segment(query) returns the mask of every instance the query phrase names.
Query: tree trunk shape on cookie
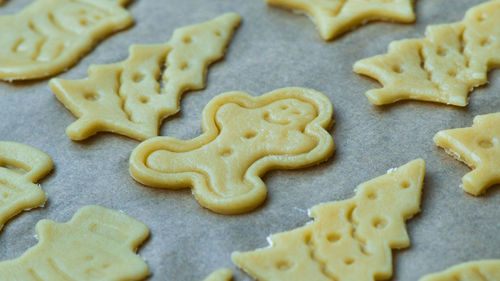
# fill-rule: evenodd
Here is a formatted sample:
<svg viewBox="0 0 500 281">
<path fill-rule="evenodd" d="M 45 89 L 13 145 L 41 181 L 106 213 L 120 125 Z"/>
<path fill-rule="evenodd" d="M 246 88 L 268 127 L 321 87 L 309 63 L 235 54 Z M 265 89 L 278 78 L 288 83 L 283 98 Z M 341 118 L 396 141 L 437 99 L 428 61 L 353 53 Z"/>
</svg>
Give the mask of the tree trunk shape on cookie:
<svg viewBox="0 0 500 281">
<path fill-rule="evenodd" d="M 17 280 L 30 281 L 57 281 L 80 280 L 118 281 L 129 280 L 142 280 L 148 276 L 149 270 L 146 264 L 135 252 L 137 248 L 149 236 L 149 230 L 144 224 L 120 212 L 97 206 L 87 206 L 80 209 L 68 223 L 57 223 L 53 221 L 43 220 L 36 225 L 36 231 L 39 243 L 26 251 L 23 255 L 16 259 L 2 262 L 0 264 L 0 276 L 3 281 L 13 281 Z"/>
<path fill-rule="evenodd" d="M 267 171 L 275 169 L 293 169 L 305 167 L 324 161 L 333 153 L 334 145 L 331 136 L 326 130 L 331 125 L 333 111 L 331 103 L 327 97 L 320 93 L 309 89 L 299 88 L 282 88 L 255 98 L 243 92 L 232 92 L 220 95 L 208 103 L 203 112 L 202 121 L 204 134 L 191 140 L 181 140 L 169 137 L 157 137 L 141 143 L 133 152 L 130 158 L 130 172 L 135 179 L 145 185 L 162 188 L 175 188 L 192 187 L 194 195 L 203 206 L 219 213 L 230 214 L 247 212 L 259 206 L 266 198 L 266 187 L 261 178 Z"/>
<path fill-rule="evenodd" d="M 486 191 L 490 186 L 500 183 L 500 113 L 492 113 L 494 114 L 481 115 L 474 118 L 472 127 L 447 130 L 441 131 L 436 134 L 434 138 L 434 142 L 459 160 L 464 162 L 474 170 L 465 175 L 462 180 L 464 190 L 470 194 L 475 195 L 479 195 Z"/>
<path fill-rule="evenodd" d="M 314 218 L 313 222 L 295 230 L 272 235 L 268 238 L 270 247 L 249 252 L 235 252 L 232 256 L 235 263 L 251 275 L 261 281 L 293 281 L 314 280 L 318 281 L 349 280 L 363 281 L 386 280 L 392 276 L 392 256 L 391 249 L 408 247 L 410 242 L 405 226 L 405 220 L 419 212 L 421 192 L 425 170 L 424 160 L 417 159 L 389 173 L 359 185 L 353 198 L 343 201 L 320 204 L 310 209 L 310 215 Z"/>
<path fill-rule="evenodd" d="M 374 78 L 382 84 L 384 88 L 369 90 L 366 94 L 369 100 L 376 105 L 382 105 L 408 99 L 438 102 L 458 106 L 466 106 L 468 95 L 474 88 L 487 83 L 487 71 L 500 65 L 500 1 L 496 0 L 485 3 L 470 9 L 462 22 L 429 26 L 426 31 L 426 38 L 395 41 L 389 45 L 388 54 L 380 55 L 358 61 L 354 66 L 354 72 Z"/>
<path fill-rule="evenodd" d="M 11 142 L 0 142 L 0 230 L 7 221 L 14 216 L 24 210 L 28 210 L 43 205 L 46 200 L 46 195 L 39 186 L 34 183 L 46 175 L 52 170 L 53 166 L 52 160 L 48 155 L 41 151 L 32 147 L 23 144 Z"/>
<path fill-rule="evenodd" d="M 370 1 L 362 0 L 266 0 L 270 4 L 307 13 L 313 17 L 321 36 L 325 40 L 329 40 L 339 36 L 345 32 L 369 21 L 378 20 L 389 20 L 398 22 L 409 23 L 413 22 L 415 18 L 412 5 L 412 0 L 395 0 L 391 1 L 379 0 Z"/>
<path fill-rule="evenodd" d="M 460 264 L 447 269 L 441 272 L 436 273 L 427 275 L 420 279 L 419 281 L 454 281 L 458 280 L 465 281 L 496 281 L 500 280 L 500 260 L 481 260 L 479 261 L 474 261 Z"/>
<path fill-rule="evenodd" d="M 144 140 L 158 135 L 159 127 L 163 119 L 178 112 L 180 107 L 180 97 L 185 91 L 202 89 L 205 85 L 206 70 L 211 63 L 223 57 L 225 49 L 231 39 L 234 29 L 239 25 L 240 16 L 234 13 L 228 13 L 206 22 L 177 29 L 168 43 L 155 45 L 131 45 L 129 58 L 123 62 L 106 65 L 94 65 L 89 68 L 89 78 L 78 80 L 51 79 L 50 85 L 57 98 L 79 119 L 68 127 L 66 131 L 72 140 L 82 140 L 102 131 L 114 132 L 139 140 Z"/>
<path fill-rule="evenodd" d="M 0 16 L 0 33 L 2 37 L 0 44 L 0 79 L 11 81 L 45 78 L 59 73 L 71 67 L 84 55 L 88 52 L 101 40 L 108 36 L 133 24 L 133 19 L 128 11 L 123 8 L 130 0 L 76 0 L 72 1 L 64 0 L 38 0 L 16 15 Z"/>
</svg>

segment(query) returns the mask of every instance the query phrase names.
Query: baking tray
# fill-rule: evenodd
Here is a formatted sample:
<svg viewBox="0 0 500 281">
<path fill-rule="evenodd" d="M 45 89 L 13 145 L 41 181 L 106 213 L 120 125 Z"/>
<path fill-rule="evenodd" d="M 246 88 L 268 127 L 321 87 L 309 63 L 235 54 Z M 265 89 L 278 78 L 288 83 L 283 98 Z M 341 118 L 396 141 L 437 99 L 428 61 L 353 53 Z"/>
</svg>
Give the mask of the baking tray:
<svg viewBox="0 0 500 281">
<path fill-rule="evenodd" d="M 160 134 L 188 140 L 202 133 L 200 117 L 203 108 L 211 98 L 223 92 L 239 90 L 258 95 L 286 86 L 309 87 L 325 93 L 334 104 L 336 124 L 331 130 L 337 150 L 330 160 L 318 166 L 300 170 L 268 172 L 264 178 L 269 191 L 268 199 L 263 206 L 248 214 L 233 216 L 218 215 L 201 207 L 188 189 L 178 190 L 156 189 L 140 185 L 131 178 L 128 172 L 128 160 L 130 153 L 140 142 L 118 135 L 102 133 L 82 142 L 71 141 L 65 133 L 65 128 L 76 119 L 53 95 L 46 80 L 20 83 L 0 83 L 0 139 L 20 142 L 42 149 L 54 159 L 55 170 L 40 183 L 49 196 L 45 207 L 22 213 L 9 222 L 0 234 L 0 261 L 16 258 L 36 243 L 34 228 L 37 221 L 45 218 L 65 222 L 83 205 L 96 204 L 123 211 L 147 224 L 151 231 L 151 238 L 138 251 L 150 267 L 152 274 L 149 280 L 200 280 L 221 266 L 234 269 L 236 281 L 252 280 L 234 267 L 230 258 L 230 252 L 252 250 L 267 245 L 266 238 L 269 234 L 294 229 L 310 221 L 305 210 L 321 202 L 347 199 L 353 196 L 356 185 L 380 175 L 415 158 L 422 157 L 427 165 L 422 201 L 422 212 L 407 222 L 412 247 L 394 251 L 394 280 L 409 281 L 461 262 L 479 259 L 500 258 L 500 188 L 493 187 L 483 196 L 477 198 L 466 194 L 459 188 L 461 177 L 471 170 L 433 145 L 432 136 L 441 129 L 470 126 L 475 115 L 500 111 L 500 71 L 490 72 L 488 85 L 475 90 L 466 108 L 411 101 L 380 107 L 372 105 L 364 96 L 365 91 L 379 86 L 376 81 L 352 73 L 352 65 L 357 60 L 386 52 L 387 44 L 396 39 L 423 37 L 426 25 L 460 21 L 467 9 L 484 1 L 462 0 L 418 0 L 415 4 L 417 19 L 416 24 L 373 23 L 352 31 L 332 42 L 324 42 L 307 17 L 269 6 L 262 0 L 135 0 L 128 6 L 136 21 L 134 26 L 105 40 L 60 78 L 73 79 L 86 77 L 88 65 L 112 63 L 128 58 L 128 45 L 167 42 L 175 28 L 211 19 L 225 12 L 234 11 L 242 15 L 243 21 L 229 46 L 225 58 L 209 68 L 206 90 L 188 92 L 181 101 L 181 112 L 165 120 Z M 0 15 L 18 12 L 32 0 L 10 0 L 0 8 Z"/>
</svg>

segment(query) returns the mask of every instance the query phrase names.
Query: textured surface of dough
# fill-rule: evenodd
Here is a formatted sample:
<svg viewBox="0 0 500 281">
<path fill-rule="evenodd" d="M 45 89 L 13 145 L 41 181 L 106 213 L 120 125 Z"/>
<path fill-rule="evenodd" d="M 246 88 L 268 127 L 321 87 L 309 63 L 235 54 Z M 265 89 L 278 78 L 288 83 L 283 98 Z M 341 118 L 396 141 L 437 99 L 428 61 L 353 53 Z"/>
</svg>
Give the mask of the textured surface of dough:
<svg viewBox="0 0 500 281">
<path fill-rule="evenodd" d="M 202 124 L 204 134 L 191 140 L 181 140 L 169 137 L 157 137 L 141 143 L 133 152 L 130 158 L 130 173 L 138 181 L 149 186 L 164 188 L 175 188 L 192 187 L 194 194 L 201 205 L 218 213 L 231 214 L 247 212 L 259 206 L 266 199 L 267 189 L 260 176 L 272 169 L 294 169 L 313 165 L 325 160 L 333 153 L 334 145 L 331 135 L 325 130 L 332 124 L 333 107 L 330 101 L 325 95 L 313 90 L 301 88 L 282 88 L 255 98 L 243 92 L 232 92 L 220 95 L 211 100 L 203 111 Z"/>
<path fill-rule="evenodd" d="M 204 281 L 228 281 L 232 280 L 232 272 L 230 269 L 224 268 L 216 271 L 209 275 Z"/>
<path fill-rule="evenodd" d="M 480 261 L 476 261 L 460 264 L 438 273 L 430 274 L 420 279 L 420 281 L 489 281 L 496 281 L 500 280 L 500 260 L 482 260 Z"/>
<path fill-rule="evenodd" d="M 314 221 L 298 229 L 273 235 L 268 238 L 270 247 L 243 253 L 235 252 L 232 256 L 235 263 L 251 275 L 261 281 L 297 281 L 310 280 L 321 281 L 344 280 L 369 281 L 390 279 L 392 273 L 392 256 L 391 249 L 408 247 L 410 242 L 405 226 L 405 220 L 419 212 L 421 192 L 425 170 L 424 160 L 417 159 L 389 173 L 359 185 L 356 189 L 356 196 L 345 201 L 325 203 L 315 206 L 309 211 Z"/>
<path fill-rule="evenodd" d="M 413 22 L 415 19 L 411 0 L 395 0 L 391 1 L 383 0 L 374 0 L 370 1 L 362 0 L 267 0 L 268 3 L 290 9 L 305 12 L 313 17 L 321 36 L 325 40 L 329 40 L 357 26 L 373 20 L 387 20 L 408 23 Z"/>
<path fill-rule="evenodd" d="M 133 20 L 130 14 L 123 7 L 131 0 L 38 0 L 16 15 L 0 16 L 0 79 L 11 81 L 16 80 L 36 79 L 48 77 L 64 71 L 76 63 L 80 58 L 94 47 L 97 42 L 112 34 L 133 24 Z"/>
<path fill-rule="evenodd" d="M 67 134 L 74 140 L 82 140 L 100 131 L 113 132 L 140 140 L 144 140 L 158 135 L 158 128 L 163 119 L 179 111 L 179 100 L 184 91 L 204 88 L 205 73 L 208 65 L 222 57 L 235 29 L 240 23 L 240 15 L 233 13 L 228 13 L 210 21 L 177 29 L 168 43 L 156 45 L 133 45 L 130 49 L 130 57 L 123 62 L 107 65 L 93 66 L 89 67 L 89 77 L 81 80 L 73 80 L 53 79 L 49 84 L 59 100 L 79 119 L 67 128 Z"/>
<path fill-rule="evenodd" d="M 426 33 L 426 38 L 395 41 L 389 45 L 388 54 L 380 55 L 358 61 L 354 66 L 355 72 L 372 77 L 382 84 L 383 88 L 370 90 L 365 94 L 371 102 L 377 105 L 381 105 L 407 99 L 430 101 L 459 106 L 466 106 L 468 94 L 473 88 L 487 83 L 487 73 L 490 68 L 497 67 L 500 63 L 500 1 L 490 1 L 472 8 L 467 12 L 464 20 L 457 23 L 428 26 Z"/>
<path fill-rule="evenodd" d="M 464 190 L 473 195 L 479 195 L 492 185 L 500 183 L 500 113 L 492 113 L 494 114 L 481 115 L 474 118 L 472 127 L 447 130 L 441 131 L 436 134 L 433 141 L 440 147 L 444 148 L 446 151 L 459 160 L 464 162 L 474 170 L 464 176 L 462 180 Z"/>
<path fill-rule="evenodd" d="M 0 142 L 0 230 L 7 221 L 21 211 L 31 209 L 43 205 L 46 199 L 46 195 L 39 186 L 34 183 L 45 176 L 52 170 L 53 166 L 52 160 L 48 155 L 41 151 L 32 147 L 23 144 L 12 142 Z"/>
<path fill-rule="evenodd" d="M 0 263 L 0 275 L 2 281 L 13 281 L 17 280 L 30 281 L 43 281 L 94 280 L 109 281 L 142 280 L 148 276 L 149 270 L 146 264 L 135 252 L 137 248 L 149 235 L 149 230 L 145 225 L 131 217 L 120 212 L 97 206 L 86 206 L 79 210 L 68 223 L 58 223 L 44 219 L 37 224 L 36 231 L 39 243 L 25 252 L 21 257 Z"/>
</svg>

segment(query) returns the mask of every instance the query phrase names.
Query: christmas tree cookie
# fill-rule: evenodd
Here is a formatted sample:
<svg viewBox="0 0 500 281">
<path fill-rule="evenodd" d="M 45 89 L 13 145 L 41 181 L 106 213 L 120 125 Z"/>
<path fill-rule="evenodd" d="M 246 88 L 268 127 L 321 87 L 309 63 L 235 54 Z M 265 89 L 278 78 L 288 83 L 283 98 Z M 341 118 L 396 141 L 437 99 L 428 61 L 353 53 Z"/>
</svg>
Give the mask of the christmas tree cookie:
<svg viewBox="0 0 500 281">
<path fill-rule="evenodd" d="M 500 280 L 500 260 L 482 260 L 480 261 L 476 261 L 460 264 L 452 267 L 446 270 L 441 272 L 428 275 L 423 277 L 419 281 L 488 281 L 496 281 Z"/>
<path fill-rule="evenodd" d="M 123 8 L 130 0 L 37 0 L 17 15 L 0 16 L 0 32 L 1 36 L 0 45 L 0 80 L 21 80 L 45 78 L 61 72 L 72 66 L 84 55 L 88 52 L 100 41 L 106 37 L 133 24 L 133 19 L 129 12 Z"/>
<path fill-rule="evenodd" d="M 36 231 L 39 243 L 25 252 L 21 257 L 8 261 L 0 262 L 0 275 L 2 281 L 16 281 L 20 280 L 41 281 L 94 280 L 106 281 L 142 280 L 148 276 L 149 270 L 146 264 L 135 252 L 137 248 L 149 236 L 149 230 L 144 224 L 120 212 L 96 206 L 88 206 L 79 210 L 68 223 L 58 223 L 44 219 L 37 224 Z"/>
<path fill-rule="evenodd" d="M 66 131 L 72 140 L 81 140 L 101 131 L 115 132 L 141 141 L 158 135 L 159 126 L 163 119 L 179 111 L 181 94 L 189 90 L 196 90 L 204 87 L 206 70 L 211 63 L 223 57 L 225 49 L 231 38 L 234 30 L 240 24 L 240 15 L 233 13 L 228 13 L 206 22 L 177 29 L 168 43 L 153 45 L 134 45 L 130 47 L 130 57 L 125 61 L 108 65 L 94 65 L 89 68 L 89 78 L 78 80 L 51 79 L 50 85 L 57 98 L 79 119 L 68 127 Z"/>
<path fill-rule="evenodd" d="M 500 113 L 492 113 L 494 114 L 481 115 L 474 118 L 472 127 L 447 130 L 441 131 L 436 134 L 434 138 L 434 142 L 457 159 L 464 162 L 474 170 L 465 175 L 462 180 L 464 190 L 470 194 L 475 195 L 479 195 L 492 185 L 500 183 Z"/>
<path fill-rule="evenodd" d="M 46 200 L 46 195 L 39 186 L 34 183 L 49 173 L 53 168 L 52 160 L 48 155 L 41 151 L 32 147 L 23 144 L 12 142 L 0 142 L 0 230 L 7 221 L 14 216 L 24 210 L 28 210 L 43 205 Z"/>
<path fill-rule="evenodd" d="M 130 159 L 130 173 L 138 181 L 146 185 L 161 188 L 177 188 L 192 187 L 193 193 L 201 205 L 215 212 L 226 214 L 234 214 L 247 212 L 259 206 L 266 199 L 267 189 L 261 178 L 267 171 L 275 169 L 295 169 L 310 166 L 326 160 L 333 153 L 334 145 L 331 135 L 326 131 L 332 123 L 333 110 L 331 102 L 325 95 L 313 90 L 302 88 L 283 88 L 257 97 L 241 92 L 232 92 L 220 95 L 211 100 L 204 109 L 202 117 L 203 135 L 190 140 L 182 140 L 169 137 L 156 137 L 141 143 L 132 153 Z"/>
<path fill-rule="evenodd" d="M 392 249 L 409 247 L 409 239 L 405 226 L 405 220 L 418 213 L 425 170 L 424 160 L 417 159 L 389 173 L 359 185 L 353 198 L 343 201 L 326 203 L 315 206 L 309 211 L 314 221 L 300 228 L 287 232 L 272 235 L 267 239 L 271 242 L 269 247 L 249 252 L 235 252 L 232 256 L 235 263 L 252 276 L 261 281 L 297 281 L 310 280 L 321 281 L 344 280 L 369 281 L 389 279 L 392 275 Z"/>
<path fill-rule="evenodd" d="M 321 36 L 325 40 L 329 40 L 338 36 L 341 34 L 369 21 L 378 20 L 386 20 L 408 23 L 413 22 L 415 18 L 412 5 L 412 0 L 374 0 L 370 1 L 362 0 L 267 0 L 268 3 L 278 6 L 307 13 L 313 17 Z"/>
<path fill-rule="evenodd" d="M 426 32 L 426 38 L 396 41 L 390 44 L 388 54 L 380 55 L 358 61 L 354 66 L 354 71 L 378 80 L 382 83 L 383 88 L 368 91 L 366 95 L 371 102 L 377 105 L 381 105 L 407 99 L 419 100 L 436 102 L 459 106 L 466 106 L 468 94 L 473 88 L 487 83 L 487 74 L 489 69 L 500 65 L 500 0 L 485 2 L 467 11 L 464 21 L 454 23 L 429 26 Z"/>
</svg>

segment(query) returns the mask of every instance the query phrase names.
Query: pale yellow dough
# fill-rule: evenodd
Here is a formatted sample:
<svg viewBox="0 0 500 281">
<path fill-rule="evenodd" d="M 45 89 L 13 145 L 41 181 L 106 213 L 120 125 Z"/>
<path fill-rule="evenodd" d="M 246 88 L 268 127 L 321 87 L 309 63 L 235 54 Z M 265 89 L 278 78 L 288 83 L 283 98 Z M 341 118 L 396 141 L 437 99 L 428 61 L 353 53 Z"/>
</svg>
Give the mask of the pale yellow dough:
<svg viewBox="0 0 500 281">
<path fill-rule="evenodd" d="M 16 80 L 38 79 L 52 76 L 61 72 L 72 66 L 84 55 L 88 52 L 101 40 L 108 36 L 133 24 L 133 19 L 128 11 L 123 8 L 130 0 L 37 0 L 26 8 L 18 15 L 0 16 L 0 33 L 2 37 L 0 41 L 0 79 L 11 81 Z"/>
<path fill-rule="evenodd" d="M 148 276 L 149 270 L 146 264 L 135 252 L 137 248 L 149 235 L 149 230 L 144 224 L 123 213 L 97 206 L 87 206 L 80 209 L 68 223 L 58 223 L 48 220 L 42 220 L 36 226 L 36 231 L 39 243 L 25 252 L 21 257 L 0 263 L 0 275 L 2 281 L 43 281 L 93 280 L 108 281 L 142 280 Z"/>
<path fill-rule="evenodd" d="M 496 281 L 500 280 L 500 260 L 480 260 L 461 264 L 454 266 L 444 271 L 428 275 L 423 277 L 419 281 L 488 281 Z"/>
<path fill-rule="evenodd" d="M 224 268 L 216 271 L 209 275 L 204 281 L 228 281 L 232 280 L 232 271 L 229 269 Z"/>
<path fill-rule="evenodd" d="M 267 171 L 275 169 L 295 169 L 313 165 L 325 160 L 333 153 L 334 145 L 331 135 L 325 130 L 332 124 L 333 107 L 330 101 L 325 95 L 313 90 L 301 88 L 282 88 L 255 98 L 244 92 L 231 92 L 217 96 L 205 107 L 202 117 L 203 135 L 190 140 L 181 140 L 169 137 L 157 137 L 141 143 L 132 153 L 130 160 L 130 173 L 138 181 L 146 185 L 161 188 L 175 188 L 192 187 L 193 193 L 201 205 L 215 212 L 226 214 L 234 214 L 247 212 L 259 206 L 266 198 L 267 189 L 261 178 Z"/>
<path fill-rule="evenodd" d="M 57 98 L 79 119 L 68 127 L 66 131 L 72 140 L 81 140 L 101 131 L 115 132 L 141 141 L 158 135 L 158 129 L 163 119 L 179 111 L 181 94 L 189 90 L 203 89 L 205 82 L 206 70 L 211 63 L 223 57 L 225 49 L 231 38 L 234 30 L 240 24 L 240 16 L 235 13 L 227 13 L 210 21 L 177 29 L 168 43 L 156 45 L 131 45 L 129 58 L 123 62 L 107 65 L 94 65 L 89 68 L 89 78 L 78 80 L 51 79 L 50 85 Z"/>
<path fill-rule="evenodd" d="M 321 281 L 344 280 L 362 281 L 387 280 L 392 276 L 392 256 L 391 249 L 398 249 L 408 247 L 410 242 L 405 226 L 405 220 L 418 213 L 425 170 L 425 165 L 423 159 L 417 159 L 389 173 L 359 185 L 356 189 L 356 196 L 345 201 L 325 203 L 315 206 L 309 211 L 314 221 L 298 229 L 273 235 L 268 238 L 270 246 L 266 248 L 244 253 L 236 252 L 232 255 L 233 261 L 252 276 L 261 281 L 301 281 L 308 280 Z"/>
<path fill-rule="evenodd" d="M 396 41 L 390 44 L 388 54 L 380 55 L 358 61 L 354 66 L 354 72 L 372 77 L 382 84 L 383 88 L 370 90 L 365 94 L 371 102 L 377 105 L 392 103 L 401 100 L 410 99 L 437 102 L 460 106 L 466 106 L 468 102 L 467 98 L 469 93 L 473 88 L 487 83 L 487 71 L 500 65 L 500 0 L 483 3 L 467 11 L 464 21 L 455 23 L 429 26 L 426 32 L 427 38 Z"/>
<path fill-rule="evenodd" d="M 468 128 L 463 128 L 440 131 L 434 136 L 434 142 L 459 160 L 464 162 L 474 170 L 465 175 L 462 180 L 464 190 L 473 195 L 479 195 L 484 192 L 491 186 L 500 183 L 500 112 L 491 114 L 476 116 L 473 121 L 473 126 Z"/>
<path fill-rule="evenodd" d="M 53 168 L 53 163 L 50 157 L 42 151 L 23 144 L 12 142 L 0 142 L 0 230 L 8 220 L 23 210 L 28 210 L 43 205 L 46 200 L 46 195 L 38 185 L 34 184 L 50 172 Z"/>
<path fill-rule="evenodd" d="M 323 39 L 328 40 L 335 38 L 345 32 L 369 21 L 377 20 L 394 21 L 406 23 L 412 23 L 415 19 L 412 4 L 412 0 L 373 0 L 369 1 L 365 0 L 267 0 L 268 3 L 290 9 L 304 12 L 312 16 Z"/>
</svg>

